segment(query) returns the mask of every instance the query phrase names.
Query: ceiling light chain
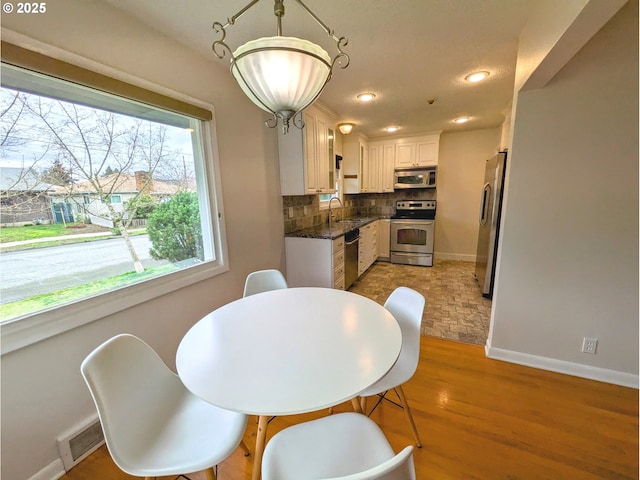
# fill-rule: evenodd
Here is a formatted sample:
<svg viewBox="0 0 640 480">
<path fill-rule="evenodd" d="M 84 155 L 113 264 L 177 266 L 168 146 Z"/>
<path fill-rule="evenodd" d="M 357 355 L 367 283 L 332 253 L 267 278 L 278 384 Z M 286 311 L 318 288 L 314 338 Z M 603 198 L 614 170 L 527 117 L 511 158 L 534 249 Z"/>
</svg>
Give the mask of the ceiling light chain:
<svg viewBox="0 0 640 480">
<path fill-rule="evenodd" d="M 273 115 L 265 124 L 271 128 L 277 127 L 278 119 L 282 121 L 283 132 L 288 133 L 290 121 L 298 128 L 304 127 L 301 112 L 318 98 L 331 78 L 333 68 L 336 63 L 343 69 L 348 67 L 350 59 L 343 49 L 348 43 L 347 37 L 337 37 L 332 29 L 326 26 L 301 0 L 295 0 L 323 29 L 336 42 L 337 54 L 332 60 L 324 49 L 306 40 L 282 36 L 281 18 L 284 14 L 284 0 L 275 0 L 274 13 L 277 18 L 277 36 L 257 39 L 246 43 L 233 52 L 225 42 L 226 28 L 233 24 L 247 11 L 260 0 L 253 0 L 223 25 L 219 22 L 213 22 L 213 30 L 220 35 L 219 39 L 213 42 L 212 48 L 217 57 L 222 59 L 228 50 L 231 57 L 230 70 L 247 96 L 258 106 Z M 288 69 L 291 59 L 300 66 L 298 71 Z M 307 82 L 299 86 L 298 82 Z"/>
</svg>

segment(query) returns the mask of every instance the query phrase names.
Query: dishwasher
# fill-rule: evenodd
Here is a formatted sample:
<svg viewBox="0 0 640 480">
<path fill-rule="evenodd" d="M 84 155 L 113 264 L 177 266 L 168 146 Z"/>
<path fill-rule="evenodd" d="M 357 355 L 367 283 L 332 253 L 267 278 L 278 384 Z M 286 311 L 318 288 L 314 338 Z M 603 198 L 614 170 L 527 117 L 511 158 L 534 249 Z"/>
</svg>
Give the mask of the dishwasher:
<svg viewBox="0 0 640 480">
<path fill-rule="evenodd" d="M 359 243 L 359 229 L 355 229 L 345 233 L 345 290 L 347 290 L 355 281 L 358 277 L 358 265 Z"/>
</svg>

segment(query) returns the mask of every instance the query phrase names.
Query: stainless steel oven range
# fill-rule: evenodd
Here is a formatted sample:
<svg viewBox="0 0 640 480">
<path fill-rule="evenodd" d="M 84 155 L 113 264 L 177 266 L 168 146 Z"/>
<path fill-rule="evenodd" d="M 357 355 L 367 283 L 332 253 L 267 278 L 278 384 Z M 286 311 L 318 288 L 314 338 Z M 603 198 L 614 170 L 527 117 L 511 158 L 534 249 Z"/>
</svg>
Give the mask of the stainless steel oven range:
<svg viewBox="0 0 640 480">
<path fill-rule="evenodd" d="M 427 266 L 433 266 L 433 249 L 436 200 L 398 200 L 396 204 L 396 213 L 390 219 L 390 259 L 392 263 Z"/>
</svg>

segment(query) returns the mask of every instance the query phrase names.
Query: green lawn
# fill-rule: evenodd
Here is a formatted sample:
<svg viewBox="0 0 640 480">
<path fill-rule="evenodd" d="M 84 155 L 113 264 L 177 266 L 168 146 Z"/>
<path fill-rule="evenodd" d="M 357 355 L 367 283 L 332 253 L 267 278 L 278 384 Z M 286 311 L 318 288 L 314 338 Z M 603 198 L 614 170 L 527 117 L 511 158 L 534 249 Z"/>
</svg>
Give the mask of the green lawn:
<svg viewBox="0 0 640 480">
<path fill-rule="evenodd" d="M 79 233 L 88 233 L 96 231 L 104 230 L 106 234 L 110 233 L 109 229 L 75 223 L 68 224 L 50 224 L 10 227 L 4 227 L 0 228 L 0 243 L 4 243 L 49 237 L 78 234 Z"/>
<path fill-rule="evenodd" d="M 126 286 L 166 274 L 179 269 L 176 265 L 171 264 L 149 268 L 139 274 L 132 272 L 109 278 L 36 296 L 26 299 L 4 304 L 0 310 L 0 321 L 6 320 L 33 313 L 94 296 Z"/>
</svg>

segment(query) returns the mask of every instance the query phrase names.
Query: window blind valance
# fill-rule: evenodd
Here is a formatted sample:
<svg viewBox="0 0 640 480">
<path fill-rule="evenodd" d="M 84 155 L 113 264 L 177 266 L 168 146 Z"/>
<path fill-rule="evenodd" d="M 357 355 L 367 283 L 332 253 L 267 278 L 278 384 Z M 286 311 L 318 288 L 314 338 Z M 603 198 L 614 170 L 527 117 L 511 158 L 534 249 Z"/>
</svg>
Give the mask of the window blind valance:
<svg viewBox="0 0 640 480">
<path fill-rule="evenodd" d="M 1 41 L 1 52 L 2 62 L 8 64 L 95 89 L 100 91 L 173 112 L 206 121 L 212 120 L 212 113 L 208 110 L 128 83 L 45 55 L 7 42 Z"/>
</svg>

